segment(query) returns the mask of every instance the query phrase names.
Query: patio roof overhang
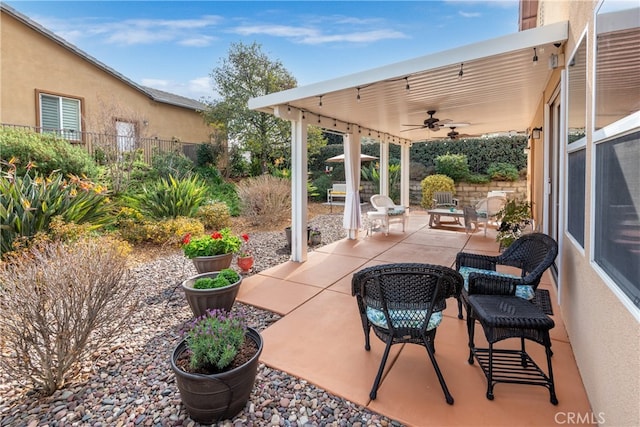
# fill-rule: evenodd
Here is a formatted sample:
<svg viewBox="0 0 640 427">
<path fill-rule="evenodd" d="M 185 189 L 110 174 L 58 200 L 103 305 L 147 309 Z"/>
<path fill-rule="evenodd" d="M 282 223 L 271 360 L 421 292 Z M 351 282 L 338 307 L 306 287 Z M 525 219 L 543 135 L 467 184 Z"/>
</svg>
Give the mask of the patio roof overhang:
<svg viewBox="0 0 640 427">
<path fill-rule="evenodd" d="M 349 75 L 334 79 L 249 99 L 249 108 L 273 114 L 284 108 L 304 110 L 307 123 L 344 132 L 348 125 L 358 127 L 363 136 L 383 137 L 392 142 L 417 142 L 446 136 L 448 128 L 441 128 L 437 133 L 426 129 L 410 130 L 406 124 L 422 124 L 428 117 L 427 110 L 436 110 L 435 116 L 441 120 L 448 119 L 455 123 L 470 123 L 458 132 L 471 135 L 483 135 L 502 132 L 524 132 L 533 119 L 552 70 L 549 63 L 550 55 L 562 53 L 562 47 L 568 36 L 568 21 L 548 25 Z M 539 62 L 533 65 L 534 49 Z"/>
</svg>

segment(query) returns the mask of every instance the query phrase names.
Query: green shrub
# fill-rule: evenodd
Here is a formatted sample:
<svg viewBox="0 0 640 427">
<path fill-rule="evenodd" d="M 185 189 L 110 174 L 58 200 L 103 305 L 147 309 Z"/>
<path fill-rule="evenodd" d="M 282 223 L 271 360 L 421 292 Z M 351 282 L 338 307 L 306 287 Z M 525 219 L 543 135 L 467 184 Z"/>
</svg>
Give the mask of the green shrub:
<svg viewBox="0 0 640 427">
<path fill-rule="evenodd" d="M 138 196 L 137 200 L 129 198 L 129 202 L 139 209 L 144 215 L 154 219 L 175 218 L 179 216 L 194 217 L 199 209 L 200 205 L 204 202 L 207 189 L 203 181 L 197 176 L 179 179 L 169 176 L 168 180 L 163 178 L 151 188 L 144 188 L 142 194 Z"/>
<path fill-rule="evenodd" d="M 499 162 L 495 163 L 492 163 L 487 170 L 487 174 L 491 177 L 492 180 L 501 181 L 515 181 L 519 179 L 519 173 L 516 167 L 508 163 Z"/>
<path fill-rule="evenodd" d="M 64 176 L 71 174 L 79 176 L 85 175 L 90 178 L 97 177 L 98 170 L 92 158 L 83 148 L 73 145 L 66 140 L 50 134 L 42 134 L 31 131 L 6 127 L 0 127 L 0 153 L 5 162 L 13 158 L 17 169 L 16 173 L 21 176 L 25 173 L 30 162 L 35 165 L 41 175 L 46 176 L 55 171 L 59 172 Z"/>
<path fill-rule="evenodd" d="M 424 208 L 431 209 L 433 202 L 433 196 L 436 191 L 448 191 L 455 194 L 455 185 L 453 179 L 445 175 L 439 174 L 435 174 L 427 177 L 421 181 L 422 195 L 421 206 Z"/>
<path fill-rule="evenodd" d="M 200 207 L 196 215 L 196 216 L 204 225 L 206 229 L 217 230 L 231 226 L 230 214 L 228 206 L 222 202 L 212 202 L 204 205 Z"/>
<path fill-rule="evenodd" d="M 209 166 L 216 166 L 220 155 L 222 150 L 220 145 L 216 145 L 209 143 L 204 143 L 198 145 L 196 152 L 196 164 L 198 167 Z"/>
<path fill-rule="evenodd" d="M 489 177 L 487 175 L 481 174 L 470 173 L 465 180 L 466 182 L 470 183 L 481 184 L 485 184 L 490 182 L 491 181 Z"/>
<path fill-rule="evenodd" d="M 240 215 L 240 200 L 237 193 L 235 184 L 224 180 L 219 171 L 219 170 L 212 166 L 195 168 L 197 173 L 206 183 L 208 189 L 207 198 L 213 201 L 224 202 L 227 206 L 232 217 Z"/>
<path fill-rule="evenodd" d="M 171 177 L 182 178 L 188 177 L 193 173 L 194 163 L 182 153 L 174 151 L 170 151 L 160 152 L 156 150 L 152 156 L 151 165 L 156 170 L 160 177 L 167 179 Z"/>
<path fill-rule="evenodd" d="M 313 197 L 312 199 L 318 201 L 327 201 L 327 190 L 332 187 L 332 182 L 331 177 L 326 174 L 322 174 L 316 178 L 312 182 L 318 195 Z"/>
<path fill-rule="evenodd" d="M 437 174 L 447 175 L 455 181 L 462 181 L 470 174 L 467 158 L 467 156 L 463 154 L 446 154 L 435 158 L 435 169 Z"/>
<path fill-rule="evenodd" d="M 0 334 L 3 352 L 0 362 L 4 372 L 18 382 L 28 381 L 33 386 L 49 396 L 71 380 L 84 368 L 88 367 L 96 353 L 108 349 L 113 342 L 122 336 L 123 330 L 129 326 L 139 300 L 130 280 L 126 280 L 128 247 L 121 242 L 105 236 L 98 238 L 83 238 L 71 244 L 59 242 L 46 242 L 0 266 L 0 281 L 2 288 L 0 295 Z"/>
<path fill-rule="evenodd" d="M 144 217 L 138 212 L 130 208 L 123 208 L 122 212 L 127 209 L 130 214 L 125 213 L 119 213 L 117 221 L 117 232 L 121 238 L 131 243 L 150 243 L 160 245 L 180 246 L 183 237 L 187 234 L 199 235 L 204 234 L 204 226 L 199 220 L 192 218 L 180 217 L 154 221 L 144 220 Z"/>
<path fill-rule="evenodd" d="M 59 216 L 65 223 L 90 224 L 87 230 L 95 230 L 108 224 L 111 220 L 111 215 L 106 189 L 89 181 L 73 176 L 67 180 L 59 173 L 53 174 L 46 178 L 36 175 L 32 178 L 29 172 L 23 176 L 14 176 L 15 170 L 9 163 L 9 171 L 4 171 L 0 177 L 0 252 L 4 254 L 12 249 L 13 242 L 19 237 L 32 237 L 39 232 L 49 232 L 50 223 L 54 217 Z"/>
<path fill-rule="evenodd" d="M 291 185 L 289 179 L 279 178 L 269 175 L 262 175 L 254 178 L 249 178 L 242 181 L 237 185 L 238 193 L 241 201 L 242 213 L 253 225 L 261 225 L 277 224 L 285 220 L 290 217 L 291 201 Z"/>
</svg>

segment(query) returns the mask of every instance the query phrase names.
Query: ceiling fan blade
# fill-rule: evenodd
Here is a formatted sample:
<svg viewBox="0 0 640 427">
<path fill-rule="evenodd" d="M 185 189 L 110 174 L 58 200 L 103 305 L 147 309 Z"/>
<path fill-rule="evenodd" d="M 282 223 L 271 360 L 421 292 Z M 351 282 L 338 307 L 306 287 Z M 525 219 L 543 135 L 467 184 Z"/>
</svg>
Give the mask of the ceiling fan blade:
<svg viewBox="0 0 640 427">
<path fill-rule="evenodd" d="M 451 122 L 450 121 L 446 123 L 440 123 L 440 125 L 446 127 L 450 128 L 465 127 L 470 125 L 470 123 L 466 122 L 455 122 L 457 123 Z"/>
<path fill-rule="evenodd" d="M 421 124 L 403 124 L 400 126 L 409 126 L 418 127 L 422 127 L 425 125 Z"/>
<path fill-rule="evenodd" d="M 423 129 L 425 127 L 423 126 L 418 126 L 420 127 L 415 127 L 413 128 L 400 130 L 400 132 L 405 132 L 410 131 Z"/>
<path fill-rule="evenodd" d="M 439 126 L 443 126 L 449 123 L 452 123 L 452 120 L 448 119 L 442 119 L 444 120 L 440 120 L 437 122 Z"/>
</svg>

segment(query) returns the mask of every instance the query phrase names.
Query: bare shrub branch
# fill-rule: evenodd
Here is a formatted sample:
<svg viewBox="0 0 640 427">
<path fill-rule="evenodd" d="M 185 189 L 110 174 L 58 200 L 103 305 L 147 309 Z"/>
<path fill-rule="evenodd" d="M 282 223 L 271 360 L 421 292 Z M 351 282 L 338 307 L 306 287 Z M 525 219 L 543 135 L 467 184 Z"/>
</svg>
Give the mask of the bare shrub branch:
<svg viewBox="0 0 640 427">
<path fill-rule="evenodd" d="M 97 238 L 83 238 L 73 243 L 49 242 L 33 248 L 0 268 L 0 351 L 2 355 L 0 366 L 15 380 L 31 385 L 49 395 L 69 381 L 79 370 L 81 364 L 89 355 L 111 343 L 126 325 L 138 303 L 133 292 L 133 287 L 127 279 L 127 251 L 122 242 L 107 237 Z"/>
<path fill-rule="evenodd" d="M 290 217 L 291 201 L 291 182 L 287 179 L 275 177 L 271 175 L 262 175 L 257 177 L 244 180 L 239 183 L 237 187 L 237 191 L 242 205 L 242 213 L 253 225 L 264 224 L 277 224 Z"/>
</svg>

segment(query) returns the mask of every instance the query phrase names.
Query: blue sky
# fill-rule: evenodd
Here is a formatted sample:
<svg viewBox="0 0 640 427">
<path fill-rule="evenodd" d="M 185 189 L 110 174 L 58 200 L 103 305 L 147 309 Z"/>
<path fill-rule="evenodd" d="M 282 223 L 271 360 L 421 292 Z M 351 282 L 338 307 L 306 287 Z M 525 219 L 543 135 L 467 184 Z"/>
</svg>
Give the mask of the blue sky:
<svg viewBox="0 0 640 427">
<path fill-rule="evenodd" d="M 300 86 L 516 32 L 518 28 L 518 0 L 490 1 L 469 1 L 239 1 L 6 1 L 9 5 L 135 82 L 198 100 L 211 100 L 216 98 L 210 78 L 211 71 L 226 57 L 232 42 L 248 43 L 257 42 L 271 59 L 280 61 L 297 80 Z"/>
</svg>

